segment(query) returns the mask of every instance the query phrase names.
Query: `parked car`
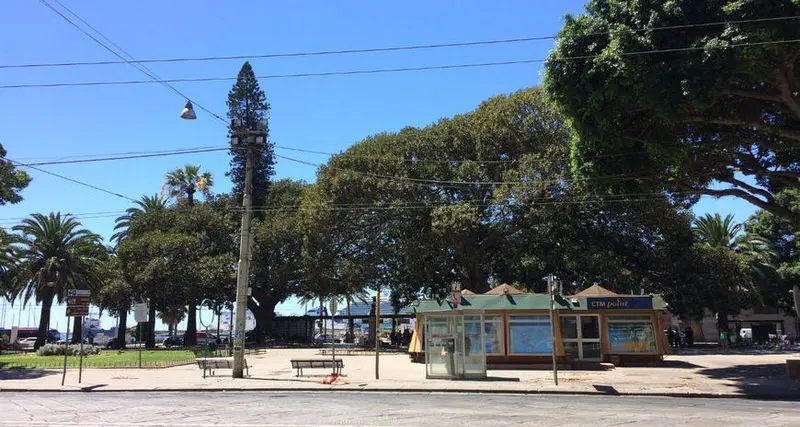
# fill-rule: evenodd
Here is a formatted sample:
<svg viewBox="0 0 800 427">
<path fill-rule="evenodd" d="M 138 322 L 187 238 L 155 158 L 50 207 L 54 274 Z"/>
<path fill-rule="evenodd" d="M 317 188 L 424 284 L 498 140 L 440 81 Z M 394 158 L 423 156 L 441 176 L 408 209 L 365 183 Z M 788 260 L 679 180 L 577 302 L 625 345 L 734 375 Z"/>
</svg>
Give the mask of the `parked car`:
<svg viewBox="0 0 800 427">
<path fill-rule="evenodd" d="M 119 349 L 123 347 L 117 338 L 112 338 L 110 339 L 109 339 L 105 346 L 106 349 Z"/>
<path fill-rule="evenodd" d="M 178 346 L 182 346 L 184 345 L 184 341 L 183 336 L 179 335 L 175 335 L 177 336 L 171 336 L 166 338 L 163 342 L 164 347 L 169 348 L 169 347 Z"/>
<path fill-rule="evenodd" d="M 36 337 L 26 337 L 28 338 L 24 338 L 17 340 L 17 344 L 21 347 L 32 347 L 34 346 L 37 339 Z"/>
</svg>

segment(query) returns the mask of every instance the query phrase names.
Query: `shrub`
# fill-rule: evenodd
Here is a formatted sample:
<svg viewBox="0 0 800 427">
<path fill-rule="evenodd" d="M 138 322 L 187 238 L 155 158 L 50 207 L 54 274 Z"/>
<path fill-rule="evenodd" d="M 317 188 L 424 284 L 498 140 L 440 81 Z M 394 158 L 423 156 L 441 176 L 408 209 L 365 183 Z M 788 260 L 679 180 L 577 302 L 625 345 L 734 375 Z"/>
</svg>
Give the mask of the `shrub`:
<svg viewBox="0 0 800 427">
<path fill-rule="evenodd" d="M 47 344 L 37 349 L 36 354 L 40 356 L 45 356 L 64 355 L 65 348 L 68 356 L 78 356 L 81 352 L 81 346 L 78 344 L 69 345 L 69 346 L 53 344 Z M 89 345 L 83 345 L 83 355 L 94 355 L 100 353 L 100 347 Z"/>
</svg>

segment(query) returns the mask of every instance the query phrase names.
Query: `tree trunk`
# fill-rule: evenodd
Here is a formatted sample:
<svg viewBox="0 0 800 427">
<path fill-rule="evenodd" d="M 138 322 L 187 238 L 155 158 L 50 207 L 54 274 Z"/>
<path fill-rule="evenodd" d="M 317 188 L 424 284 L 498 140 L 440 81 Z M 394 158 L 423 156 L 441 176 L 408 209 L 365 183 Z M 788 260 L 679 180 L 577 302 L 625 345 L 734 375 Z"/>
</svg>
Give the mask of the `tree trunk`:
<svg viewBox="0 0 800 427">
<path fill-rule="evenodd" d="M 83 321 L 83 317 L 73 317 L 73 330 L 72 335 L 71 344 L 76 344 L 80 343 L 83 338 L 82 327 Z"/>
<path fill-rule="evenodd" d="M 37 335 L 37 339 L 34 345 L 34 349 L 37 349 L 45 344 L 49 333 L 48 329 L 50 320 L 51 308 L 54 296 L 49 290 L 43 297 L 40 317 L 39 322 L 39 327 Z"/>
<path fill-rule="evenodd" d="M 145 326 L 145 347 L 150 349 L 155 348 L 155 332 L 156 312 L 155 305 L 151 302 L 149 306 L 148 321 Z"/>
<path fill-rule="evenodd" d="M 221 339 L 220 335 L 220 331 L 221 315 L 222 307 L 220 306 L 216 306 L 215 308 L 215 312 L 217 319 L 217 329 L 216 333 L 217 337 Z"/>
<path fill-rule="evenodd" d="M 467 281 L 466 288 L 467 289 L 476 293 L 477 294 L 483 294 L 489 290 L 488 278 L 482 269 L 480 264 L 475 263 L 467 265 L 464 268 L 465 273 L 464 275 Z"/>
<path fill-rule="evenodd" d="M 346 298 L 346 302 L 348 318 L 348 334 L 350 343 L 354 342 L 354 319 L 350 316 L 352 316 L 350 306 L 351 308 L 351 304 L 350 299 L 352 298 L 348 295 Z"/>
<path fill-rule="evenodd" d="M 248 302 L 248 308 L 253 314 L 256 320 L 256 326 L 253 332 L 255 339 L 256 345 L 264 345 L 266 342 L 266 322 L 262 307 L 260 305 L 256 304 L 254 300 L 250 299 Z M 232 325 L 234 320 L 232 319 Z M 259 299 L 259 303 L 261 302 Z"/>
<path fill-rule="evenodd" d="M 118 348 L 122 349 L 126 348 L 126 340 L 128 309 L 123 309 L 119 311 L 119 324 L 118 328 L 117 335 Z"/>
<path fill-rule="evenodd" d="M 192 346 L 196 345 L 197 341 L 196 336 L 197 338 L 197 309 L 196 302 L 192 299 L 189 303 L 187 313 L 188 318 L 186 331 L 184 337 L 184 344 L 187 346 Z"/>
<path fill-rule="evenodd" d="M 279 302 L 277 300 L 270 298 L 266 302 L 262 304 L 262 313 L 264 324 L 264 334 L 265 338 L 273 338 L 274 332 L 273 323 L 275 315 L 275 308 Z"/>
</svg>

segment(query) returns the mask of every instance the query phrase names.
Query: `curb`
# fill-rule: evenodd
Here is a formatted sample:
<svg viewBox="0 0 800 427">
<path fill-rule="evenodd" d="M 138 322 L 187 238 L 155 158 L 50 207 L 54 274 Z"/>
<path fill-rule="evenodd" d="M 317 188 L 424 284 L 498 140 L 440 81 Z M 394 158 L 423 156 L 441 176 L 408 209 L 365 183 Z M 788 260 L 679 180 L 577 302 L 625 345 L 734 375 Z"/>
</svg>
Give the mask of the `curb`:
<svg viewBox="0 0 800 427">
<path fill-rule="evenodd" d="M 98 389 L 88 387 L 80 389 L 42 389 L 8 388 L 0 389 L 0 393 L 149 393 L 157 393 L 198 392 L 218 393 L 222 392 L 233 393 L 260 392 L 285 393 L 397 393 L 454 394 L 540 395 L 562 395 L 636 397 L 696 398 L 711 399 L 781 400 L 790 401 L 800 401 L 800 394 L 761 393 L 757 394 L 715 393 L 668 393 L 626 392 L 609 393 L 596 391 L 540 390 L 499 390 L 465 389 L 434 389 L 412 388 L 401 389 L 387 388 L 364 388 L 360 389 L 352 388 L 276 388 L 264 387 L 243 389 L 239 388 L 217 388 L 213 389 L 191 388 L 135 389 Z"/>
</svg>

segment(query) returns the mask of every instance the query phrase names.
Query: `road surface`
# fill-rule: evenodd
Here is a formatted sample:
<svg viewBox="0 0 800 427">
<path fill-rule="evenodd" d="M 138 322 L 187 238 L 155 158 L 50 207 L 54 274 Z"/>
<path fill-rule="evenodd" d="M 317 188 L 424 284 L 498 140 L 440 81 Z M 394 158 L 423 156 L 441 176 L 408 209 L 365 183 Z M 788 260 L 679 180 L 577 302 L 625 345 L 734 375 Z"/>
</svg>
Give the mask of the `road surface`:
<svg viewBox="0 0 800 427">
<path fill-rule="evenodd" d="M 31 393 L 0 393 L 0 426 L 120 426 L 141 427 L 164 426 L 296 426 L 482 426 L 493 427 L 511 425 L 540 426 L 600 426 L 641 425 L 649 427 L 664 426 L 699 425 L 703 427 L 726 426 L 800 426 L 800 402 L 743 400 L 737 399 L 705 399 L 603 396 L 469 394 L 344 392 L 296 393 L 250 392 L 159 392 Z"/>
</svg>

